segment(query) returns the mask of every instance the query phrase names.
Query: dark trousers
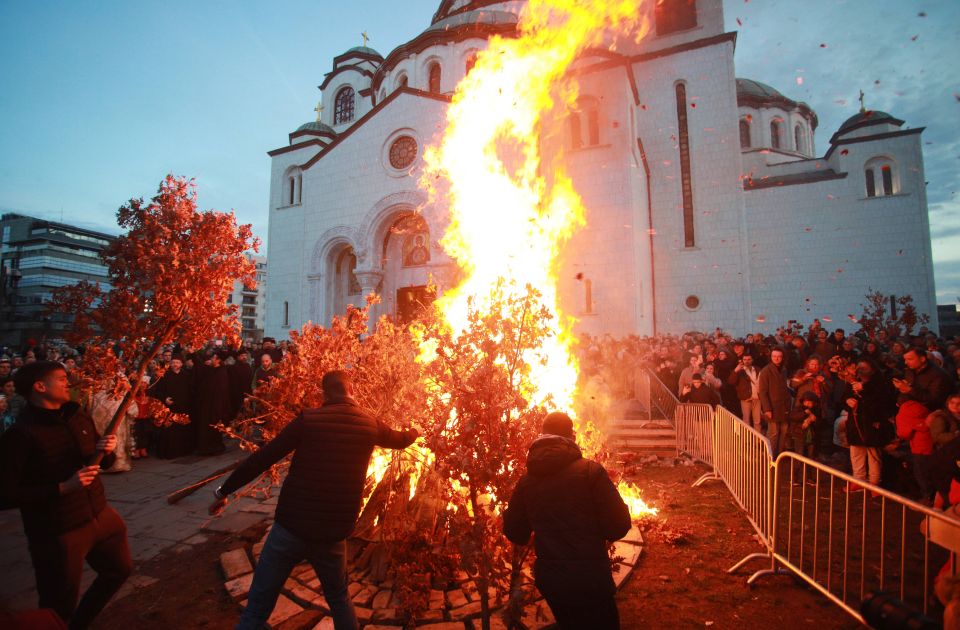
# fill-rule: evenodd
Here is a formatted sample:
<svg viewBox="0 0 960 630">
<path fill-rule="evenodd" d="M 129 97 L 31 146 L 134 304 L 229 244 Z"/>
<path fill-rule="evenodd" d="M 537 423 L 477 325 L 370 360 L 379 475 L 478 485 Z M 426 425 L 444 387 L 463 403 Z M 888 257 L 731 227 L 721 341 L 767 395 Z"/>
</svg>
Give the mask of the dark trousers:
<svg viewBox="0 0 960 630">
<path fill-rule="evenodd" d="M 545 594 L 545 598 L 561 630 L 620 630 L 620 624 L 619 615 L 613 592 L 608 595 L 592 595 L 588 598 L 550 596 Z"/>
<path fill-rule="evenodd" d="M 126 534 L 126 525 L 118 513 L 108 505 L 94 520 L 83 526 L 59 535 L 30 537 L 30 548 L 39 597 L 39 607 L 53 609 L 73 628 L 87 628 L 132 572 L 132 562 Z M 84 560 L 96 571 L 97 576 L 78 604 L 79 592 Z"/>
</svg>

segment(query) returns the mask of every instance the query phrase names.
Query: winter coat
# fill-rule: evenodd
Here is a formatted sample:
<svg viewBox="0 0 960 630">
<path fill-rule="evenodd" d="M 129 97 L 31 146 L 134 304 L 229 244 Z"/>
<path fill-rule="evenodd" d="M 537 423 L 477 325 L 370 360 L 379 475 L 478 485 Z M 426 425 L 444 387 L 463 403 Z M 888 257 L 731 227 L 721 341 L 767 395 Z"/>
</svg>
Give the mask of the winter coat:
<svg viewBox="0 0 960 630">
<path fill-rule="evenodd" d="M 603 466 L 584 458 L 573 440 L 554 435 L 544 435 L 534 442 L 528 453 L 526 473 L 517 484 L 503 517 L 504 534 L 517 545 L 527 544 L 533 533 L 537 559 L 535 566 L 536 583 L 542 593 L 557 596 L 568 594 L 578 597 L 591 593 L 612 594 L 615 589 L 607 553 L 607 543 L 622 538 L 632 526 L 629 511 Z"/>
<path fill-rule="evenodd" d="M 856 446 L 881 447 L 885 444 L 885 427 L 894 415 L 896 410 L 894 391 L 892 386 L 879 375 L 875 375 L 872 379 L 864 383 L 856 409 L 852 409 L 848 414 L 847 434 L 849 445 Z"/>
<path fill-rule="evenodd" d="M 791 405 L 791 394 L 787 384 L 785 369 L 778 368 L 771 362 L 762 369 L 758 378 L 761 408 L 764 413 L 772 412 L 773 416 L 772 421 L 780 423 L 788 421 L 788 415 Z"/>
<path fill-rule="evenodd" d="M 319 408 L 305 410 L 282 430 L 276 438 L 242 462 L 221 487 L 223 494 L 234 492 L 256 478 L 289 453 L 294 452 L 288 474 L 282 487 L 276 511 L 276 521 L 298 537 L 309 542 L 333 542 L 345 539 L 353 530 L 362 505 L 362 496 L 371 455 L 375 446 L 397 449 L 407 448 L 418 436 L 415 430 L 395 431 L 373 417 L 349 397 L 333 398 Z"/>
<path fill-rule="evenodd" d="M 192 372 L 184 368 L 178 373 L 174 373 L 172 369 L 168 369 L 158 381 L 148 390 L 148 394 L 166 404 L 166 398 L 171 398 L 173 402 L 168 406 L 172 412 L 183 414 L 190 413 L 192 406 L 194 385 Z"/>
<path fill-rule="evenodd" d="M 914 401 L 907 401 L 901 405 L 896 417 L 896 428 L 897 436 L 904 440 L 908 440 L 911 453 L 917 455 L 930 455 L 933 451 L 933 443 L 929 428 L 926 423 L 926 419 L 929 414 L 928 410 L 921 404 Z"/>
<path fill-rule="evenodd" d="M 20 507 L 25 532 L 30 539 L 42 538 L 59 535 L 85 525 L 94 519 L 107 505 L 102 481 L 98 476 L 85 488 L 61 495 L 58 484 L 68 481 L 96 452 L 96 444 L 100 437 L 90 416 L 82 412 L 78 403 L 69 402 L 57 410 L 42 409 L 29 404 L 24 408 L 18 421 L 0 440 L 0 487 L 4 504 Z M 111 453 L 101 460 L 101 469 L 106 469 L 114 464 L 116 457 Z"/>
<path fill-rule="evenodd" d="M 929 409 L 937 409 L 943 407 L 953 387 L 953 383 L 949 374 L 937 365 L 928 361 L 924 369 L 918 372 L 907 370 L 905 379 L 911 386 L 910 392 L 899 394 L 899 402 L 903 403 L 908 400 L 912 400 L 921 403 Z"/>
<path fill-rule="evenodd" d="M 686 403 L 695 403 L 715 405 L 720 404 L 720 397 L 716 389 L 704 383 L 700 386 L 691 385 L 690 391 L 680 396 L 680 401 Z"/>
<path fill-rule="evenodd" d="M 743 370 L 731 372 L 726 382 L 735 388 L 737 397 L 740 401 L 747 401 L 753 399 L 753 383 L 745 367 Z M 757 379 L 759 378 L 759 370 L 754 366 L 754 374 Z"/>
</svg>

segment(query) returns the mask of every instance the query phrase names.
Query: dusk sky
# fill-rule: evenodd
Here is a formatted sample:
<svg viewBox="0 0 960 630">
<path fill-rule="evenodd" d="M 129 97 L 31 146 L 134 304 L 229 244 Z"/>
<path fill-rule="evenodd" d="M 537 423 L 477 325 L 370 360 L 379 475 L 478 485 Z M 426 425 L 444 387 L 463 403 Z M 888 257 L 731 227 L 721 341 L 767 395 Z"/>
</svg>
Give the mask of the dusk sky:
<svg viewBox="0 0 960 630">
<path fill-rule="evenodd" d="M 130 197 L 151 197 L 166 172 L 196 177 L 202 209 L 232 210 L 262 238 L 266 238 L 270 168 L 267 151 L 287 144 L 287 134 L 314 117 L 321 83 L 335 56 L 361 43 L 361 31 L 370 33 L 370 45 L 384 55 L 426 29 L 440 0 L 277 1 L 221 0 L 112 1 L 87 2 L 6 0 L 0 1 L 0 121 L 0 208 L 116 233 L 115 210 Z M 858 109 L 858 90 L 865 90 L 867 108 L 883 110 L 906 121 L 906 128 L 923 127 L 924 155 L 939 304 L 958 302 L 960 294 L 960 4 L 957 0 L 724 0 L 727 30 L 737 30 L 736 75 L 768 83 L 791 98 L 805 101 L 818 113 L 817 152 L 822 155 L 834 130 Z"/>
</svg>

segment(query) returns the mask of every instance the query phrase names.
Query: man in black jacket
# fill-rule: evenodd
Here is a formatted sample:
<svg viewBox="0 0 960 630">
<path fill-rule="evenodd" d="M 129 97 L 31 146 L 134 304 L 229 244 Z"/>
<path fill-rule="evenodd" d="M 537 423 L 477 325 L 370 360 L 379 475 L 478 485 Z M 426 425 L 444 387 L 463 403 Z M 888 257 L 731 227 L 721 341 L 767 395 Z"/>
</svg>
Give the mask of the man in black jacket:
<svg viewBox="0 0 960 630">
<path fill-rule="evenodd" d="M 562 630 L 615 630 L 619 628 L 619 615 L 614 598 L 615 590 L 607 549 L 608 543 L 622 538 L 631 528 L 630 512 L 601 464 L 583 458 L 575 439 L 572 422 L 566 414 L 555 412 L 545 418 L 541 436 L 531 445 L 527 460 L 527 471 L 517 485 L 504 516 L 504 533 L 512 543 L 526 545 L 533 532 L 537 558 L 535 566 L 536 585 L 548 603 Z"/>
<path fill-rule="evenodd" d="M 938 365 L 929 361 L 926 352 L 912 347 L 903 354 L 903 359 L 907 369 L 905 379 L 893 378 L 893 384 L 899 393 L 899 404 L 911 400 L 921 403 L 929 409 L 939 409 L 943 407 L 949 394 L 953 388 L 952 380 L 949 374 Z"/>
<path fill-rule="evenodd" d="M 238 629 L 259 629 L 263 626 L 275 606 L 280 590 L 295 565 L 305 558 L 312 564 L 320 581 L 337 630 L 357 629 L 356 615 L 347 593 L 345 539 L 353 530 L 362 505 L 362 494 L 371 455 L 375 446 L 403 450 L 418 438 L 417 430 L 395 431 L 371 416 L 352 399 L 352 383 L 345 372 L 333 371 L 323 376 L 324 403 L 320 408 L 304 410 L 269 443 L 246 459 L 215 492 L 217 499 L 210 507 L 211 514 L 219 513 L 226 503 L 227 496 L 256 478 L 293 450 L 294 454 L 280 494 L 273 526 L 262 550 Z"/>
<path fill-rule="evenodd" d="M 73 628 L 86 628 L 133 571 L 124 522 L 117 512 L 107 504 L 103 486 L 97 474 L 115 463 L 116 436 L 100 438 L 92 420 L 71 401 L 67 374 L 60 362 L 42 361 L 23 366 L 15 376 L 17 391 L 29 401 L 17 423 L 0 440 L 3 504 L 19 506 L 36 576 L 40 608 L 52 608 Z M 98 573 L 97 577 L 77 605 L 84 560 Z M 84 465 L 98 450 L 107 453 L 98 467 Z"/>
</svg>

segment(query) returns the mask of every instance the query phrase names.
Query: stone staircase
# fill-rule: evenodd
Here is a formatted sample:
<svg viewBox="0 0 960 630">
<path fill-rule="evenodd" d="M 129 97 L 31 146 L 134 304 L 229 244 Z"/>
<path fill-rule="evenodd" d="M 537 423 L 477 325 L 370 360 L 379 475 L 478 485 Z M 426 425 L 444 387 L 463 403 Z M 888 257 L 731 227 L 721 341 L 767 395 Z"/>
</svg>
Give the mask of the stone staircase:
<svg viewBox="0 0 960 630">
<path fill-rule="evenodd" d="M 656 409 L 651 416 L 639 401 L 632 400 L 615 406 L 611 411 L 612 418 L 608 426 L 608 445 L 613 453 L 628 453 L 636 455 L 656 455 L 662 457 L 676 457 L 676 431 L 668 420 L 659 416 Z"/>
</svg>

